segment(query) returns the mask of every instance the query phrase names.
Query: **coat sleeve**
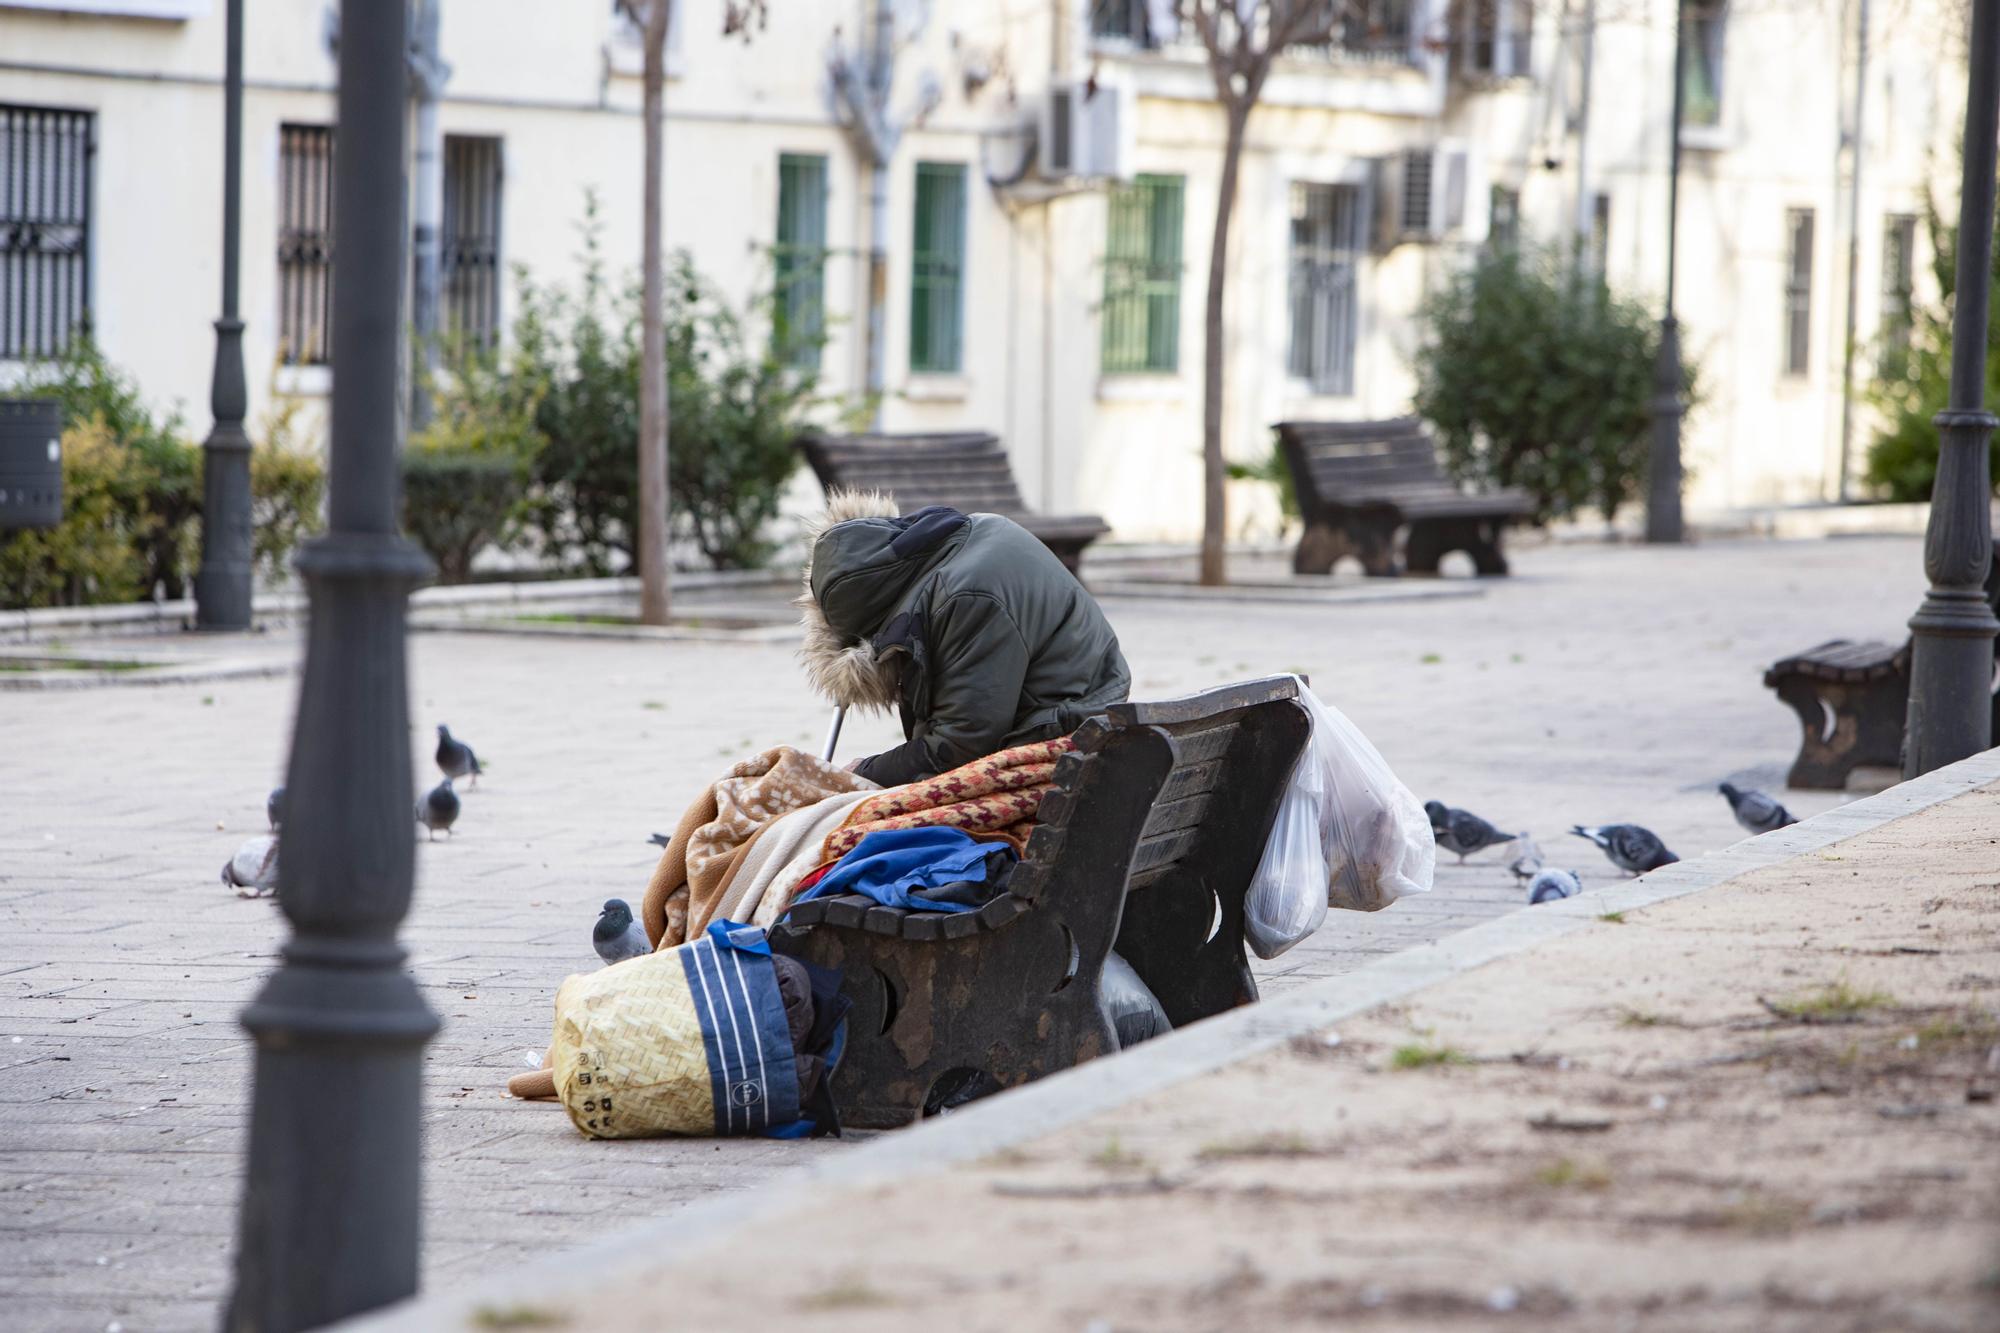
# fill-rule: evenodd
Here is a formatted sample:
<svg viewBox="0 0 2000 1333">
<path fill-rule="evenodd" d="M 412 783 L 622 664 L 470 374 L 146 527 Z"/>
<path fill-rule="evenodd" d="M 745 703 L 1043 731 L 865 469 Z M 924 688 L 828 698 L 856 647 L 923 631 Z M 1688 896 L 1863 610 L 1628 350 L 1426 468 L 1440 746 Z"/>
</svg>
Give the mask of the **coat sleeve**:
<svg viewBox="0 0 2000 1333">
<path fill-rule="evenodd" d="M 861 775 L 885 786 L 905 783 L 947 771 L 997 751 L 1014 725 L 1029 666 L 1029 646 L 1001 602 L 989 593 L 959 593 L 936 610 L 927 629 L 932 657 L 929 713 L 917 720 L 916 732 L 907 743 L 863 761 L 856 769 Z"/>
</svg>

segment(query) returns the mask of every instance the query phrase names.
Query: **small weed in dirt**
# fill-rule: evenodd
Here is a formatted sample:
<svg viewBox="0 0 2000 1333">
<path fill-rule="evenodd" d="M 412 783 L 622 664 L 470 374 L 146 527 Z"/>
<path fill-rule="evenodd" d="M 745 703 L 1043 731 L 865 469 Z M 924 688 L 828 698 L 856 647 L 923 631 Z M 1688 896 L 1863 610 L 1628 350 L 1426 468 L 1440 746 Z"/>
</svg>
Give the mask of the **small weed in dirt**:
<svg viewBox="0 0 2000 1333">
<path fill-rule="evenodd" d="M 1608 1188 L 1613 1181 L 1608 1167 L 1600 1162 L 1581 1162 L 1569 1157 L 1561 1157 L 1538 1168 L 1533 1174 L 1534 1182 L 1550 1189 L 1570 1189 L 1600 1190 Z"/>
<path fill-rule="evenodd" d="M 1197 1159 L 1205 1162 L 1239 1159 L 1311 1157 L 1329 1155 L 1330 1150 L 1313 1144 L 1299 1135 L 1273 1133 L 1246 1138 L 1205 1144 L 1197 1151 Z"/>
<path fill-rule="evenodd" d="M 1599 914 L 1599 920 L 1610 924 L 1623 924 L 1627 921 L 1624 911 L 1614 911 Z"/>
<path fill-rule="evenodd" d="M 1090 1158 L 1092 1164 L 1105 1170 L 1135 1170 L 1148 1165 L 1143 1155 L 1125 1149 L 1119 1139 L 1114 1136 L 1096 1153 Z"/>
<path fill-rule="evenodd" d="M 550 1310 L 528 1305 L 480 1306 L 473 1313 L 472 1322 L 481 1329 L 522 1329 L 563 1327 L 569 1323 L 568 1316 Z"/>
<path fill-rule="evenodd" d="M 1432 665 L 1441 664 L 1443 660 L 1441 654 L 1435 653 L 1426 653 L 1420 659 L 1421 664 L 1428 665 Z"/>
<path fill-rule="evenodd" d="M 1919 1048 L 1948 1047 L 1977 1044 L 2000 1039 L 2000 1024 L 1990 1015 L 1974 1009 L 1961 1014 L 1939 1016 L 1916 1030 L 1914 1036 Z"/>
<path fill-rule="evenodd" d="M 846 1278 L 830 1286 L 808 1294 L 795 1301 L 796 1308 L 809 1311 L 826 1311 L 887 1306 L 894 1303 L 889 1296 L 860 1278 Z"/>
<path fill-rule="evenodd" d="M 1627 1006 L 1621 1006 L 1619 1012 L 1619 1026 L 1626 1028 L 1685 1027 L 1685 1023 L 1669 1015 L 1653 1011 L 1641 1010 Z"/>
<path fill-rule="evenodd" d="M 1795 1199 L 1751 1192 L 1725 1206 L 1716 1217 L 1717 1223 L 1725 1228 L 1759 1236 L 1783 1235 L 1797 1229 L 1807 1221 L 1810 1211 L 1807 1205 Z"/>
<path fill-rule="evenodd" d="M 1467 1065 L 1474 1063 L 1472 1055 L 1450 1046 L 1421 1043 L 1410 1043 L 1396 1048 L 1390 1059 L 1391 1068 L 1400 1071 L 1413 1070 L 1436 1066 Z"/>
<path fill-rule="evenodd" d="M 1780 1001 L 1760 1000 L 1766 1009 L 1780 1017 L 1803 1023 L 1849 1023 L 1858 1021 L 1866 1012 L 1887 1007 L 1895 1002 L 1886 992 L 1857 990 L 1843 979 Z"/>
</svg>

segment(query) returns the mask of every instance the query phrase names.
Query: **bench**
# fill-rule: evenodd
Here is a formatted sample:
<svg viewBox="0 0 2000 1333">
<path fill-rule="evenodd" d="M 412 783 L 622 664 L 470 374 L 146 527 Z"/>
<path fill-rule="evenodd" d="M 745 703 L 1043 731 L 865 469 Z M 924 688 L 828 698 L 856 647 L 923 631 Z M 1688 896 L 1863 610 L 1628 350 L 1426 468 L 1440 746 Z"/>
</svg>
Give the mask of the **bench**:
<svg viewBox="0 0 2000 1333">
<path fill-rule="evenodd" d="M 1395 542 L 1398 529 L 1407 526 L 1403 565 L 1412 573 L 1435 575 L 1442 557 L 1453 550 L 1467 552 L 1481 576 L 1509 573 L 1500 542 L 1504 525 L 1533 513 L 1533 500 L 1516 489 L 1468 493 L 1449 478 L 1439 464 L 1434 443 L 1415 416 L 1382 421 L 1340 422 L 1283 422 L 1275 427 L 1295 488 L 1306 529 L 1293 558 L 1299 574 L 1328 574 L 1340 557 L 1353 555 L 1371 577 L 1400 574 Z"/>
<path fill-rule="evenodd" d="M 831 1090 L 844 1124 L 888 1129 L 918 1119 L 933 1091 L 979 1073 L 1008 1088 L 1119 1049 L 1099 1002 L 1099 972 L 1113 947 L 1151 988 L 1176 1028 L 1258 998 L 1243 944 L 1244 899 L 1289 776 L 1311 727 L 1293 676 L 1228 686 L 1166 702 L 1117 704 L 1076 732 L 1077 749 L 1063 758 L 1007 892 L 977 911 L 953 914 L 891 909 L 858 894 L 811 901 L 796 906 L 772 934 L 773 947 L 840 972 L 851 1001 L 847 1047 Z"/>
<path fill-rule="evenodd" d="M 1798 714 L 1802 735 L 1800 750 L 1787 777 L 1789 787 L 1842 790 L 1854 768 L 1865 765 L 1900 768 L 1909 697 L 1913 639 L 1901 643 L 1835 639 L 1774 663 L 1764 674 L 1764 684 Z M 1985 586 L 1989 602 L 2000 612 L 2000 542 L 1996 542 L 1994 563 L 1989 568 Z M 2000 698 L 1997 698 L 1992 744 L 2000 745 Z"/>
<path fill-rule="evenodd" d="M 1073 574 L 1077 573 L 1084 548 L 1111 529 L 1097 516 L 1053 517 L 1030 513 L 1020 494 L 1007 457 L 996 436 L 982 432 L 963 433 L 835 435 L 807 433 L 798 444 L 822 486 L 830 494 L 836 490 L 873 490 L 891 494 L 904 513 L 929 505 L 945 505 L 967 512 L 995 513 L 1013 519 L 1042 541 Z"/>
</svg>

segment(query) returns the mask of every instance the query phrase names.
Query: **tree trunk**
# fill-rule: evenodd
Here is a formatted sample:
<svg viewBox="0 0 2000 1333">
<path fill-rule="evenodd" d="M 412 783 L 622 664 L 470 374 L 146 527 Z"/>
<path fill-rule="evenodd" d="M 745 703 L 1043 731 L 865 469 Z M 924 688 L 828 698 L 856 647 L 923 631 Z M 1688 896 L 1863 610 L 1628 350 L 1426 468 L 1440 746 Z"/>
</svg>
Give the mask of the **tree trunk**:
<svg viewBox="0 0 2000 1333">
<path fill-rule="evenodd" d="M 1204 321 L 1203 431 L 1204 513 L 1199 579 L 1202 585 L 1219 586 L 1226 583 L 1225 548 L 1226 518 L 1225 464 L 1222 443 L 1225 339 L 1224 332 L 1224 303 L 1229 232 L 1236 198 L 1240 161 L 1250 109 L 1249 99 L 1241 98 L 1224 103 L 1227 119 L 1224 157 L 1210 255 Z"/>
<path fill-rule="evenodd" d="M 643 88 L 644 153 L 642 275 L 643 293 L 638 528 L 636 547 L 640 584 L 639 622 L 648 625 L 667 625 L 670 606 L 667 485 L 669 411 L 665 354 L 662 207 L 664 139 L 664 61 L 671 0 L 650 0 L 645 17 Z"/>
</svg>

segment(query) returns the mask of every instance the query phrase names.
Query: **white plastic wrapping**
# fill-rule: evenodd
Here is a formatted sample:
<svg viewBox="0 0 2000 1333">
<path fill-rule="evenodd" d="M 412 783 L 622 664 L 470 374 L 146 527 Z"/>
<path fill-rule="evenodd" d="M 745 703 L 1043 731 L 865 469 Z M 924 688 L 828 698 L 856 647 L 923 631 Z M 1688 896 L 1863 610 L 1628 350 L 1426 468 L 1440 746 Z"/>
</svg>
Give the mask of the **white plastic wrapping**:
<svg viewBox="0 0 2000 1333">
<path fill-rule="evenodd" d="M 1295 767 L 1246 901 L 1245 939 L 1261 958 L 1275 957 L 1320 926 L 1328 907 L 1375 911 L 1403 896 L 1431 889 L 1435 864 L 1435 841 L 1425 812 L 1413 793 L 1397 779 L 1375 747 L 1343 714 L 1319 699 L 1301 682 L 1299 702 L 1311 715 L 1311 733 Z"/>
</svg>

